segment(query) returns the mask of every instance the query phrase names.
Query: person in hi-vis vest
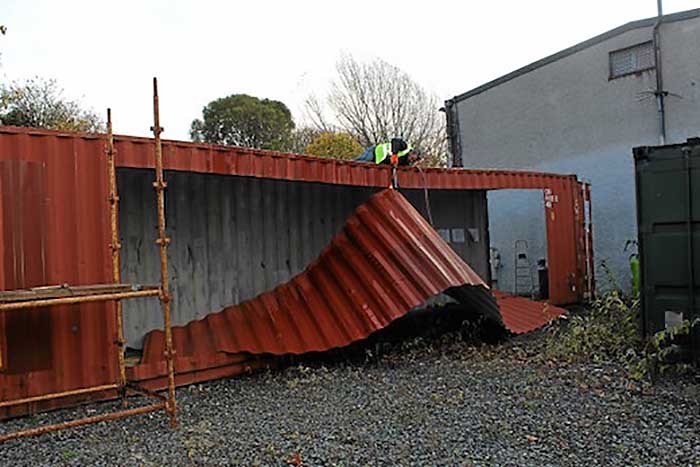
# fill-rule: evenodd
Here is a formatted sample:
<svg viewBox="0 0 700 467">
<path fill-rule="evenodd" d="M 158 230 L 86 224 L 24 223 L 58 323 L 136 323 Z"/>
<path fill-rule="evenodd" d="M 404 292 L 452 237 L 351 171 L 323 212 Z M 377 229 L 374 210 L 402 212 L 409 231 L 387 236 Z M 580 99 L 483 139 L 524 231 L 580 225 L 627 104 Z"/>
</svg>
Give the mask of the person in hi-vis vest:
<svg viewBox="0 0 700 467">
<path fill-rule="evenodd" d="M 420 152 L 411 145 L 406 143 L 403 139 L 398 138 L 394 138 L 388 143 L 381 143 L 367 148 L 363 154 L 353 160 L 360 162 L 369 162 L 377 164 L 391 164 L 391 156 L 395 154 L 398 158 L 398 165 L 403 166 L 412 165 L 420 160 L 421 156 Z"/>
</svg>

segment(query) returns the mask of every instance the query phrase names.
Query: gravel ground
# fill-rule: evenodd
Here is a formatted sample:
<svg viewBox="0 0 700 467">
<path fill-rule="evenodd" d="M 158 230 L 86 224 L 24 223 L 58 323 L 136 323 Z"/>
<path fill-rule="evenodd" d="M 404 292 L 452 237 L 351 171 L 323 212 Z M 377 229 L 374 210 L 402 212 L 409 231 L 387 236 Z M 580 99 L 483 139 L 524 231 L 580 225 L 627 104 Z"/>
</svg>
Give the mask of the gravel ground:
<svg viewBox="0 0 700 467">
<path fill-rule="evenodd" d="M 158 413 L 0 445 L 0 465 L 132 465 L 136 466 L 193 465 L 300 465 L 369 465 L 542 466 L 577 465 L 600 466 L 700 466 L 700 386 L 687 379 L 650 387 L 630 383 L 616 364 L 557 365 L 536 363 L 528 356 L 536 346 L 537 337 L 518 338 L 496 346 L 471 347 L 457 338 L 443 337 L 440 342 L 412 341 L 364 362 L 325 364 L 310 362 L 280 370 L 178 389 L 180 428 L 170 431 L 163 415 Z M 108 402 L 6 422 L 0 429 L 14 429 L 38 422 L 56 422 L 78 414 L 97 414 L 114 406 Z"/>
</svg>

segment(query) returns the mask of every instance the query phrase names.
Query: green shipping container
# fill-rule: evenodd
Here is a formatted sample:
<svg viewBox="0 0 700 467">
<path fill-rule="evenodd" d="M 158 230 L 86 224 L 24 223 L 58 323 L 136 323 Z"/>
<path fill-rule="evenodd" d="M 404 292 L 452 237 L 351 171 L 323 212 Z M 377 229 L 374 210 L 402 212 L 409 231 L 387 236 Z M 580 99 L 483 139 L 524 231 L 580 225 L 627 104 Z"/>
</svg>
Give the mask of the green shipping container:
<svg viewBox="0 0 700 467">
<path fill-rule="evenodd" d="M 635 148 L 637 212 L 639 252 L 641 267 L 641 281 L 642 331 L 647 338 L 660 330 L 672 327 L 684 320 L 692 322 L 699 317 L 700 292 L 700 138 L 693 138 L 683 144 Z M 700 326 L 695 326 L 689 340 L 690 350 L 696 362 L 700 362 Z"/>
</svg>

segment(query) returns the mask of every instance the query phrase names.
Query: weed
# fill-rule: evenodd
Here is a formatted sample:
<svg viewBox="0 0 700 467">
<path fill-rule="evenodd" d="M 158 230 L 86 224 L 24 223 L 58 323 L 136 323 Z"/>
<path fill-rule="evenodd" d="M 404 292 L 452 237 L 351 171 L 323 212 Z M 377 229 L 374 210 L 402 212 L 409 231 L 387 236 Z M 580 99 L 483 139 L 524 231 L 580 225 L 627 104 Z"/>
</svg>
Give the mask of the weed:
<svg viewBox="0 0 700 467">
<path fill-rule="evenodd" d="M 541 357 L 546 361 L 573 362 L 593 361 L 597 363 L 613 361 L 623 364 L 627 369 L 630 378 L 639 381 L 647 379 L 654 383 L 663 375 L 680 375 L 692 372 L 693 368 L 688 362 L 688 355 L 683 349 L 694 326 L 700 326 L 700 319 L 695 319 L 691 324 L 687 319 L 676 327 L 656 333 L 645 342 L 641 338 L 639 327 L 640 302 L 638 297 L 625 296 L 619 289 L 613 289 L 592 302 L 585 313 L 573 316 L 565 325 L 553 327 L 549 330 Z"/>
<path fill-rule="evenodd" d="M 571 362 L 586 361 L 599 362 L 613 360 L 628 362 L 638 356 L 641 349 L 641 341 L 638 328 L 639 300 L 625 298 L 619 290 L 614 290 L 593 301 L 589 306 L 590 310 L 584 314 L 572 316 L 566 325 L 552 328 L 548 336 L 543 356 L 548 360 Z"/>
<path fill-rule="evenodd" d="M 700 326 L 700 318 L 695 318 L 692 323 L 688 320 L 684 320 L 678 325 L 672 328 L 658 332 L 647 341 L 642 357 L 632 369 L 631 375 L 633 379 L 640 380 L 648 377 L 652 382 L 656 382 L 662 376 L 667 374 L 678 375 L 688 374 L 693 370 L 692 365 L 688 363 L 687 349 L 691 332 L 695 328 Z"/>
<path fill-rule="evenodd" d="M 64 461 L 68 462 L 78 457 L 78 455 L 75 451 L 68 449 L 66 449 L 61 452 L 61 456 Z"/>
</svg>

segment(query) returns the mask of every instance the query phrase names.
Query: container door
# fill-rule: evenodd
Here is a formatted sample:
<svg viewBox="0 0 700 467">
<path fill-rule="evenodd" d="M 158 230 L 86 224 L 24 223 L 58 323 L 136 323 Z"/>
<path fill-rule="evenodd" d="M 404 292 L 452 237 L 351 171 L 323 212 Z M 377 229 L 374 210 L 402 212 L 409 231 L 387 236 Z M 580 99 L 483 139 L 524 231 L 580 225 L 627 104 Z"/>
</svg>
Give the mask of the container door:
<svg viewBox="0 0 700 467">
<path fill-rule="evenodd" d="M 638 222 L 642 287 L 642 319 L 644 335 L 648 336 L 687 319 L 691 321 L 698 317 L 698 303 L 700 299 L 700 216 L 700 140 L 694 144 L 679 145 L 651 148 L 635 148 Z M 698 341 L 697 328 L 694 343 L 696 359 Z"/>
</svg>

